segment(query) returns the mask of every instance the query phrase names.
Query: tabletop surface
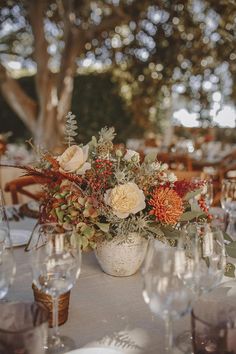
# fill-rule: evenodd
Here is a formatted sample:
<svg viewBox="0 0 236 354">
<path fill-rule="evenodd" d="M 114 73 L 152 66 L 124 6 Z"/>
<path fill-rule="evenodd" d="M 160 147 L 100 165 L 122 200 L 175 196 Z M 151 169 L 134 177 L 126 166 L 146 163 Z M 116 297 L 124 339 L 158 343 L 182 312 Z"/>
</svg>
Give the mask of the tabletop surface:
<svg viewBox="0 0 236 354">
<path fill-rule="evenodd" d="M 144 302 L 142 295 L 142 278 L 139 270 L 134 276 L 124 277 L 116 277 L 110 276 L 104 273 L 99 266 L 93 252 L 83 253 L 81 274 L 74 287 L 71 291 L 69 313 L 68 321 L 60 327 L 61 334 L 71 337 L 75 342 L 75 347 L 109 346 L 124 350 L 124 354 L 139 354 L 143 353 L 148 354 L 157 353 L 162 354 L 164 351 L 163 346 L 164 326 L 162 320 L 152 315 L 148 307 Z M 23 247 L 15 247 L 14 251 L 17 267 L 17 271 L 15 280 L 7 295 L 7 300 L 12 301 L 33 301 L 32 282 L 30 267 L 30 257 L 29 252 L 25 252 Z M 21 230 L 32 229 L 35 223 L 35 219 L 26 218 L 18 222 L 10 222 L 10 228 Z M 189 325 L 189 319 L 187 315 L 186 317 L 175 322 L 175 327 L 181 329 Z"/>
<path fill-rule="evenodd" d="M 82 270 L 80 276 L 71 292 L 68 322 L 60 327 L 61 334 L 71 337 L 75 342 L 75 348 L 86 347 L 100 346 L 104 347 L 108 346 L 121 349 L 126 354 L 160 354 L 164 353 L 164 327 L 162 319 L 152 315 L 142 296 L 142 279 L 140 271 L 134 275 L 129 277 L 116 277 L 110 276 L 104 273 L 99 266 L 93 252 L 83 253 L 82 262 Z M 14 301 L 33 301 L 32 282 L 30 267 L 30 257 L 29 252 L 25 252 L 23 247 L 15 247 L 14 251 L 17 267 L 17 272 L 15 280 L 7 296 L 7 300 Z M 11 229 L 23 230 L 32 229 L 35 223 L 35 219 L 26 218 L 17 222 L 10 221 L 10 225 Z M 190 319 L 188 315 L 174 322 L 174 335 L 176 336 L 181 333 L 190 328 Z M 180 351 L 175 347 L 174 353 L 180 353 Z"/>
</svg>

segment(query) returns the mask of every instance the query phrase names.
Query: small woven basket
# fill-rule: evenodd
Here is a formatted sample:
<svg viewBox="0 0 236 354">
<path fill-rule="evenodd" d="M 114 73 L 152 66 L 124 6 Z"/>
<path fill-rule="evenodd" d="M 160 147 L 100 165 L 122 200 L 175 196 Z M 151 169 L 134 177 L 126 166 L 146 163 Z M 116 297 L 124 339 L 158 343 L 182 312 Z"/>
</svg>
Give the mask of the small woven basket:
<svg viewBox="0 0 236 354">
<path fill-rule="evenodd" d="M 53 317 L 53 304 L 51 296 L 46 294 L 42 292 L 33 284 L 32 283 L 32 287 L 34 295 L 35 301 L 38 302 L 43 303 L 45 306 L 49 311 L 49 327 L 52 327 Z M 70 295 L 70 291 L 68 292 L 63 294 L 59 296 L 58 307 L 58 324 L 61 325 L 63 324 L 67 321 L 68 317 L 69 305 Z"/>
</svg>

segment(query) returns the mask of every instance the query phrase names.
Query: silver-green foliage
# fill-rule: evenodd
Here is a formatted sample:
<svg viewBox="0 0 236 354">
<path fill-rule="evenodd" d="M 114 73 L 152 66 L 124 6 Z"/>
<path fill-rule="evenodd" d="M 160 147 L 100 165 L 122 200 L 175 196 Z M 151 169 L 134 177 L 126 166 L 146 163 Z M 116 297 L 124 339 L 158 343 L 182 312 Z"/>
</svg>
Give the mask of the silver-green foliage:
<svg viewBox="0 0 236 354">
<path fill-rule="evenodd" d="M 70 146 L 73 144 L 75 144 L 75 137 L 79 134 L 77 133 L 78 127 L 76 119 L 76 116 L 71 113 L 73 112 L 68 112 L 67 117 L 66 115 L 65 132 L 65 142 Z"/>
</svg>

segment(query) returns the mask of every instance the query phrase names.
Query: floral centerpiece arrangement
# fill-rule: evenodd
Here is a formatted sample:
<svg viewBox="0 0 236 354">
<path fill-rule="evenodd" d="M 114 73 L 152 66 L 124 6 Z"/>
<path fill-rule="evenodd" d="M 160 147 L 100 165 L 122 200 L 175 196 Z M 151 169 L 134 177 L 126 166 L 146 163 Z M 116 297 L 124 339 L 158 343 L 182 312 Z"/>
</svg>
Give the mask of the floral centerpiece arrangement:
<svg viewBox="0 0 236 354">
<path fill-rule="evenodd" d="M 28 172 L 45 183 L 44 193 L 40 208 L 40 217 L 42 221 L 59 222 L 64 229 L 73 229 L 76 236 L 81 243 L 83 250 L 88 247 L 95 248 L 98 242 L 103 239 L 111 239 L 115 237 L 125 237 L 134 232 L 139 234 L 146 238 L 153 236 L 163 241 L 167 238 L 178 234 L 181 224 L 193 219 L 207 217 L 207 209 L 201 197 L 198 201 L 193 198 L 203 186 L 203 182 L 194 183 L 185 181 L 178 181 L 174 173 L 168 170 L 168 166 L 157 161 L 155 154 L 149 154 L 141 161 L 139 153 L 113 144 L 115 133 L 114 128 L 102 128 L 97 137 L 93 137 L 87 145 L 77 145 L 74 140 L 77 128 L 75 118 L 70 112 L 67 117 L 66 132 L 66 139 L 68 146 L 60 156 L 54 156 L 48 152 L 42 154 L 40 165 L 33 169 L 28 168 Z"/>
</svg>

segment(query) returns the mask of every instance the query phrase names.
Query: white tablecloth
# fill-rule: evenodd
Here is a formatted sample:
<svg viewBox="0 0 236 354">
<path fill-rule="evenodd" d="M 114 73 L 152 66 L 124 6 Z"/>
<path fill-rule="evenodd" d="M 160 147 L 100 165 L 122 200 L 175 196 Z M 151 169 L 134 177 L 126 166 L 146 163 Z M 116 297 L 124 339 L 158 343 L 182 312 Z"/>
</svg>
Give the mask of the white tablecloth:
<svg viewBox="0 0 236 354">
<path fill-rule="evenodd" d="M 142 295 L 142 281 L 140 272 L 130 277 L 112 277 L 102 272 L 96 260 L 93 252 L 83 254 L 82 269 L 80 277 L 71 292 L 69 315 L 69 319 L 61 328 L 61 334 L 72 337 L 76 344 L 76 348 L 86 346 L 113 346 L 122 349 L 125 354 L 155 354 L 164 352 L 163 346 L 164 328 L 162 320 L 152 315 L 148 307 L 144 302 Z M 29 253 L 24 252 L 24 247 L 16 247 L 14 251 L 17 264 L 17 273 L 15 281 L 7 296 L 8 300 L 27 301 L 33 301 L 33 296 L 31 286 L 32 282 L 29 261 Z M 18 222 L 10 222 L 11 229 L 32 229 L 35 222 L 33 219 L 25 218 Z M 175 333 L 181 332 L 184 328 L 188 328 L 190 324 L 189 316 L 175 322 Z"/>
</svg>

